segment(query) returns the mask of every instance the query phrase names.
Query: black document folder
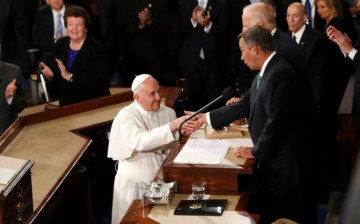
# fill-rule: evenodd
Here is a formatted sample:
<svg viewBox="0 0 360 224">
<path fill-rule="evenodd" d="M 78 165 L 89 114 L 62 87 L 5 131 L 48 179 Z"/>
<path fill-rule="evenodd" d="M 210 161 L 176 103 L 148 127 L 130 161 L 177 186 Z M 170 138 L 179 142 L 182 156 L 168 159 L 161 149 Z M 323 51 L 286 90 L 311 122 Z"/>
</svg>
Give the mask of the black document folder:
<svg viewBox="0 0 360 224">
<path fill-rule="evenodd" d="M 181 200 L 179 204 L 174 211 L 175 216 L 176 215 L 200 215 L 217 216 L 221 216 L 227 204 L 228 200 L 224 199 L 215 199 L 213 200 Z"/>
</svg>

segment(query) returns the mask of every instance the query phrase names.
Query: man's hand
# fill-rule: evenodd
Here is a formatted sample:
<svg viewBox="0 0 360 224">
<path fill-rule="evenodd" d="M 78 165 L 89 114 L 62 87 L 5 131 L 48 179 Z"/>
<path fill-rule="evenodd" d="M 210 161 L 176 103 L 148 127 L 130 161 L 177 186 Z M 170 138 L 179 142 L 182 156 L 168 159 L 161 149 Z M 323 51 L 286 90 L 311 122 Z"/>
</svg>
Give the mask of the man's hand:
<svg viewBox="0 0 360 224">
<path fill-rule="evenodd" d="M 206 119 L 206 115 L 203 113 L 201 113 L 197 115 L 193 118 L 196 122 L 196 126 L 194 127 L 194 131 L 200 128 L 203 124 L 207 123 Z M 192 111 L 184 111 L 185 114 L 191 116 L 194 112 Z"/>
<path fill-rule="evenodd" d="M 52 80 L 54 75 L 52 71 L 44 62 L 40 62 L 40 65 L 42 69 L 41 70 L 42 74 L 49 80 Z"/>
<path fill-rule="evenodd" d="M 239 101 L 240 101 L 240 98 L 236 97 L 233 97 L 227 101 L 226 104 L 226 105 L 230 105 Z"/>
<path fill-rule="evenodd" d="M 143 29 L 147 26 L 145 25 L 149 25 L 151 24 L 152 16 L 152 15 L 149 9 L 147 8 L 143 8 L 145 9 L 141 11 L 138 15 L 140 21 L 139 24 L 139 29 Z"/>
<path fill-rule="evenodd" d="M 192 22 L 198 22 L 198 19 L 201 15 L 202 17 L 203 9 L 201 7 L 197 5 L 194 9 L 192 13 L 192 17 L 191 18 Z"/>
<path fill-rule="evenodd" d="M 209 10 L 207 10 L 205 16 L 204 13 L 204 9 L 202 9 L 202 11 L 200 15 L 198 16 L 198 20 L 197 20 L 200 25 L 204 27 L 207 27 L 211 22 L 211 15 Z"/>
<path fill-rule="evenodd" d="M 249 159 L 253 159 L 255 158 L 252 153 L 252 147 L 249 147 L 241 146 L 237 148 L 236 148 L 234 152 L 234 155 L 238 157 L 241 157 Z"/>
<path fill-rule="evenodd" d="M 181 133 L 185 135 L 189 135 L 190 134 L 197 129 L 195 129 L 197 126 L 197 122 L 195 118 L 193 118 L 186 122 L 182 125 Z M 176 132 L 179 130 L 181 123 L 182 123 L 190 116 L 183 115 L 185 116 L 180 117 L 176 119 L 169 123 L 170 127 L 170 128 L 172 132 Z"/>
<path fill-rule="evenodd" d="M 326 30 L 326 33 L 329 39 L 339 45 L 340 49 L 347 54 L 350 53 L 350 52 L 353 48 L 351 41 L 351 40 L 346 33 L 344 34 L 333 26 L 329 26 Z"/>
<path fill-rule="evenodd" d="M 349 10 L 352 16 L 353 15 L 357 15 L 360 11 L 360 1 L 358 0 L 357 0 L 354 5 L 355 6 L 350 7 Z"/>
<path fill-rule="evenodd" d="M 13 79 L 7 86 L 6 90 L 5 91 L 5 99 L 10 99 L 15 93 L 17 88 L 16 85 L 16 79 Z"/>
</svg>

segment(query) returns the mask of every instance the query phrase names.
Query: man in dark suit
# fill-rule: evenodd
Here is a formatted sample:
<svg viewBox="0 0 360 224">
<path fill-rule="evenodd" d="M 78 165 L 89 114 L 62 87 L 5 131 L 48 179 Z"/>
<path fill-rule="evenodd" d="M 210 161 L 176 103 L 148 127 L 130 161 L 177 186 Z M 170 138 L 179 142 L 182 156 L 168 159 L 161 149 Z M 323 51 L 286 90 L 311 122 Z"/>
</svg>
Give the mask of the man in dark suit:
<svg viewBox="0 0 360 224">
<path fill-rule="evenodd" d="M 25 108 L 26 104 L 24 93 L 22 89 L 22 82 L 23 80 L 20 68 L 15 65 L 3 62 L 0 59 L 0 136 L 11 124 L 11 123 L 15 121 L 21 111 Z M 0 54 L 1 52 L 1 43 L 0 45 Z"/>
<path fill-rule="evenodd" d="M 247 5 L 254 3 L 257 0 L 241 0 L 243 1 L 235 0 L 228 0 L 229 6 L 229 42 L 228 40 L 229 46 L 229 76 L 234 80 L 233 83 L 238 82 L 239 93 L 240 95 L 250 88 L 252 80 L 255 75 L 255 71 L 251 71 L 243 62 L 240 58 L 241 57 L 241 53 L 238 46 L 238 42 L 237 37 L 242 31 L 242 14 L 243 8 Z"/>
<path fill-rule="evenodd" d="M 34 14 L 36 10 L 37 5 L 36 0 L 0 0 L 0 40 L 3 45 L 2 54 L 2 61 L 18 65 L 21 69 L 22 73 L 25 77 L 29 77 L 31 69 L 30 66 L 28 49 L 31 49 L 31 44 L 32 36 L 31 32 L 33 24 L 33 20 Z"/>
<path fill-rule="evenodd" d="M 46 0 L 46 5 L 40 7 L 37 11 L 34 26 L 34 45 L 39 49 L 40 53 L 39 57 L 41 61 L 44 61 L 47 65 L 53 59 L 54 47 L 56 41 L 62 37 L 67 35 L 67 31 L 65 26 L 63 17 L 65 12 L 65 10 L 68 5 L 64 4 L 64 0 Z M 57 86 L 47 82 L 47 88 L 49 92 L 51 99 L 58 99 L 59 96 Z M 58 27 L 61 26 L 61 28 Z"/>
<path fill-rule="evenodd" d="M 344 52 L 348 58 L 349 58 L 353 61 L 352 65 L 356 68 L 355 74 L 354 95 L 353 102 L 355 109 L 353 113 L 355 121 L 356 127 L 356 135 L 358 144 L 360 145 L 360 54 L 353 46 L 350 38 L 345 32 L 345 34 L 340 31 L 333 26 L 329 26 L 326 31 L 329 38 L 331 40 L 337 44 L 338 44 L 342 52 Z"/>
<path fill-rule="evenodd" d="M 224 72 L 226 67 L 227 57 L 227 45 L 228 15 L 228 3 L 224 0 L 209 0 L 205 1 L 191 0 L 183 0 L 178 3 L 179 15 L 179 26 L 183 41 L 180 51 L 178 61 L 178 65 L 186 79 L 186 85 L 189 98 L 187 108 L 195 111 L 218 96 L 223 88 L 222 82 L 224 79 Z"/>
<path fill-rule="evenodd" d="M 299 77 L 304 89 L 304 93 L 309 104 L 309 109 L 314 111 L 315 107 L 312 93 L 307 73 L 308 72 L 305 61 L 304 56 L 299 46 L 288 35 L 276 27 L 276 23 L 275 16 L 276 14 L 272 5 L 265 3 L 258 2 L 244 7 L 242 19 L 243 23 L 243 32 L 249 28 L 255 25 L 259 25 L 269 30 L 273 36 L 273 45 L 277 53 L 287 61 L 293 68 Z M 232 102 L 236 102 L 240 98 L 234 98 L 229 101 Z"/>
<path fill-rule="evenodd" d="M 238 102 L 198 116 L 199 125 L 207 121 L 215 128 L 220 128 L 239 118 L 248 118 L 250 135 L 254 145 L 253 147 L 238 147 L 235 151 L 235 155 L 247 158 L 255 158 L 257 162 L 253 176 L 259 178 L 247 210 L 261 215 L 260 223 L 270 223 L 279 218 L 285 217 L 300 223 L 317 223 L 316 216 L 316 204 L 311 197 L 311 192 L 313 188 L 314 179 L 312 141 L 311 137 L 308 133 L 307 120 L 309 116 L 308 110 L 304 109 L 306 104 L 301 83 L 292 67 L 274 51 L 270 32 L 260 26 L 256 25 L 241 33 L 239 45 L 242 52 L 242 60 L 253 70 L 260 70 L 251 87 Z"/>
<path fill-rule="evenodd" d="M 63 17 L 67 6 L 63 0 L 46 0 L 47 4 L 39 8 L 37 12 L 34 27 L 34 40 L 35 44 L 39 49 L 41 51 L 42 57 L 52 56 L 55 42 L 60 38 L 67 35 L 66 28 L 64 24 L 64 20 Z M 61 24 L 61 28 L 57 27 Z M 59 18 L 57 17 L 59 13 Z M 60 31 L 56 29 L 61 29 Z M 60 24 L 58 23 L 60 20 Z M 44 60 L 44 58 L 41 59 Z"/>
<path fill-rule="evenodd" d="M 167 50 L 166 39 L 170 25 L 170 17 L 166 2 L 163 0 L 115 0 L 116 14 L 116 20 L 119 31 L 120 38 L 123 42 L 123 57 L 120 66 L 120 75 L 122 75 L 123 80 L 126 85 L 130 85 L 130 84 L 134 77 L 134 75 L 143 73 L 152 74 L 162 85 L 167 68 L 166 64 Z"/>
<path fill-rule="evenodd" d="M 292 37 L 299 45 L 304 55 L 305 61 L 308 71 L 308 78 L 310 82 L 312 89 L 315 102 L 318 107 L 321 107 L 323 100 L 324 95 L 325 75 L 325 70 L 324 68 L 325 58 L 323 46 L 323 38 L 321 34 L 317 31 L 306 25 L 307 17 L 305 10 L 305 6 L 297 2 L 292 4 L 288 7 L 287 14 L 287 21 L 290 33 Z"/>
<path fill-rule="evenodd" d="M 273 4 L 276 9 L 276 20 L 278 27 L 284 31 L 287 31 L 288 29 L 286 18 L 287 9 L 289 5 L 295 2 L 299 2 L 305 6 L 307 4 L 306 2 L 307 0 L 266 0 L 261 2 L 269 2 L 273 3 Z M 320 19 L 319 15 L 316 12 L 316 7 L 315 0 L 308 0 L 310 5 L 311 17 L 311 24 L 307 24 L 309 25 L 313 28 L 318 30 L 321 31 L 325 24 L 324 20 Z"/>
</svg>

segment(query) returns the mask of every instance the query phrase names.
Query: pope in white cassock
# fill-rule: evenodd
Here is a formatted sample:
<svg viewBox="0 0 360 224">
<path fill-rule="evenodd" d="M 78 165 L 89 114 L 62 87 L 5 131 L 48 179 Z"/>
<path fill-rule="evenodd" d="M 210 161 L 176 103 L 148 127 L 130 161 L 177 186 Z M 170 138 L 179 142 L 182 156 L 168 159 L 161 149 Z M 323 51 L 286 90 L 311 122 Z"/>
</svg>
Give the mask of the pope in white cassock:
<svg viewBox="0 0 360 224">
<path fill-rule="evenodd" d="M 121 220 L 131 203 L 136 198 L 137 190 L 137 183 L 142 182 L 149 184 L 159 169 L 168 152 L 177 137 L 179 125 L 186 119 L 186 115 L 177 119 L 174 110 L 161 104 L 161 99 L 159 93 L 160 87 L 157 81 L 151 76 L 147 74 L 143 74 L 136 77 L 133 82 L 131 88 L 133 92 L 134 102 L 120 110 L 112 124 L 110 135 L 108 153 L 108 157 L 118 161 L 117 166 L 117 173 L 115 177 L 114 184 L 112 215 L 112 224 L 119 224 Z M 182 132 L 189 133 L 191 124 L 188 124 L 186 129 Z"/>
</svg>

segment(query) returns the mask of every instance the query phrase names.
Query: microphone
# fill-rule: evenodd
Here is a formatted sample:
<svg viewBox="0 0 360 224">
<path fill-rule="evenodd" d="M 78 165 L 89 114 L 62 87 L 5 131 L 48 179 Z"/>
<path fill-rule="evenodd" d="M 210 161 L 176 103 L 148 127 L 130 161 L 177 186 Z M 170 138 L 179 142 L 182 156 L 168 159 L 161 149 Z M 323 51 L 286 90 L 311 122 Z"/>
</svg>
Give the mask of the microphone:
<svg viewBox="0 0 360 224">
<path fill-rule="evenodd" d="M 190 116 L 186 119 L 180 124 L 178 132 L 179 132 L 179 143 L 182 144 L 182 136 L 181 129 L 184 123 L 190 120 L 200 113 L 204 111 L 210 107 L 212 106 L 223 98 L 228 98 L 232 97 L 233 93 L 233 89 L 231 85 L 223 90 L 222 95 L 221 95 L 195 112 Z"/>
</svg>

